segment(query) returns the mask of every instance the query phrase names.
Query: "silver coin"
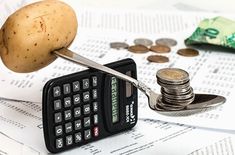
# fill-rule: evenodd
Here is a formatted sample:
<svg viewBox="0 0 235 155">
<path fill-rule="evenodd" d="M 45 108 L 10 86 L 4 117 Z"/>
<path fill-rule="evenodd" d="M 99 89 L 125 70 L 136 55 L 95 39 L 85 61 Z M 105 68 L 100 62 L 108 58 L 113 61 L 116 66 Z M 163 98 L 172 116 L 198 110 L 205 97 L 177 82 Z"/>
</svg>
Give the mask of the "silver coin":
<svg viewBox="0 0 235 155">
<path fill-rule="evenodd" d="M 178 100 L 184 100 L 192 97 L 193 96 L 193 92 L 191 90 L 186 94 L 176 94 L 178 95 L 174 94 L 169 94 L 163 91 L 161 91 L 162 95 L 167 98 Z"/>
<path fill-rule="evenodd" d="M 170 104 L 177 105 L 186 105 L 190 102 L 193 97 L 194 96 L 190 97 L 192 98 L 184 99 L 179 100 L 181 99 L 176 99 L 168 98 L 163 95 L 162 94 L 162 99 L 166 102 Z"/>
<path fill-rule="evenodd" d="M 134 40 L 134 44 L 137 45 L 142 45 L 147 47 L 153 45 L 153 41 L 149 39 L 145 38 L 138 38 Z"/>
<path fill-rule="evenodd" d="M 166 110 L 181 110 L 185 108 L 184 106 L 176 105 L 170 105 L 167 103 L 163 101 L 162 97 L 160 97 L 157 103 L 159 103 L 155 106 L 160 106 L 162 108 Z"/>
<path fill-rule="evenodd" d="M 184 89 L 169 89 L 162 87 L 161 88 L 161 92 L 167 93 L 167 94 L 182 95 L 187 94 L 191 91 L 193 91 L 193 88 L 192 87 L 188 87 Z"/>
<path fill-rule="evenodd" d="M 165 109 L 169 109 L 167 110 L 171 109 L 178 110 L 176 109 L 181 109 L 184 107 L 180 105 L 172 105 L 168 103 L 166 103 L 161 97 L 158 102 L 158 105 Z"/>
<path fill-rule="evenodd" d="M 175 108 L 167 108 L 169 107 L 163 108 L 163 106 L 161 106 L 158 104 L 156 104 L 155 107 L 155 109 L 158 109 L 158 112 L 164 114 L 166 114 L 163 112 L 168 111 L 170 111 L 172 115 L 172 112 L 179 111 L 184 109 L 184 107 L 178 108 L 173 109 Z M 169 116 L 171 116 L 170 114 Z M 160 102 L 160 101 L 159 100 L 159 102 Z"/>
<path fill-rule="evenodd" d="M 193 92 L 193 89 L 190 87 L 186 88 L 185 91 L 187 88 L 187 91 L 183 92 L 182 93 L 181 89 L 175 90 L 175 92 L 171 92 L 173 91 L 171 89 L 169 94 L 169 90 L 165 91 L 167 90 L 163 88 L 161 88 L 161 92 L 170 96 L 172 95 L 172 96 L 176 95 L 177 96 L 182 96 L 190 94 Z"/>
<path fill-rule="evenodd" d="M 194 100 L 194 96 L 195 96 L 194 94 L 191 98 L 182 100 L 178 100 L 167 98 L 166 99 L 163 95 L 162 98 L 162 99 L 168 103 L 170 103 L 176 105 L 187 105 L 193 102 Z"/>
<path fill-rule="evenodd" d="M 173 80 L 171 81 L 167 79 L 156 78 L 158 79 L 156 80 L 163 84 L 172 85 L 183 85 L 187 83 L 189 83 L 190 79 L 186 79 L 183 81 L 184 80 L 181 81 L 177 80 L 179 81 Z"/>
<path fill-rule="evenodd" d="M 120 50 L 118 49 L 126 49 L 130 46 L 126 43 L 124 42 L 114 42 L 110 43 L 110 48 L 116 49 Z"/>
<path fill-rule="evenodd" d="M 177 85 L 175 84 L 168 84 L 162 83 L 158 80 L 157 79 L 157 83 L 161 86 L 168 89 L 174 90 L 183 89 L 187 89 L 190 85 L 190 83 L 189 82 L 182 84 Z"/>
<path fill-rule="evenodd" d="M 189 105 L 191 102 L 192 104 L 192 102 L 194 99 L 194 97 L 189 98 L 191 99 L 183 100 L 175 100 L 167 98 L 163 96 L 163 101 L 164 101 L 170 105 L 185 106 Z"/>
<path fill-rule="evenodd" d="M 187 81 L 177 82 L 177 83 L 173 81 L 174 82 L 165 81 L 167 80 L 157 79 L 158 84 L 164 86 L 171 87 L 173 87 L 169 89 L 173 89 L 174 86 L 183 87 L 185 86 L 183 85 L 188 86 L 190 84 L 189 80 Z"/>
<path fill-rule="evenodd" d="M 161 80 L 159 81 L 164 81 L 164 83 L 180 84 L 184 83 L 188 81 L 189 81 L 189 74 L 185 71 L 181 69 L 177 68 L 163 68 L 165 69 L 161 69 L 157 71 L 156 75 L 157 79 Z"/>
<path fill-rule="evenodd" d="M 170 46 L 168 47 L 176 46 L 177 45 L 177 41 L 175 39 L 167 38 L 159 38 L 161 39 L 157 39 L 155 42 L 156 44 L 161 45 Z"/>
<path fill-rule="evenodd" d="M 170 107 L 175 108 L 180 108 L 188 106 L 190 103 L 189 102 L 179 103 L 175 103 L 171 102 L 173 103 L 166 101 L 163 97 L 162 99 L 163 105 L 161 106 L 165 106 L 169 107 L 168 110 Z"/>
</svg>

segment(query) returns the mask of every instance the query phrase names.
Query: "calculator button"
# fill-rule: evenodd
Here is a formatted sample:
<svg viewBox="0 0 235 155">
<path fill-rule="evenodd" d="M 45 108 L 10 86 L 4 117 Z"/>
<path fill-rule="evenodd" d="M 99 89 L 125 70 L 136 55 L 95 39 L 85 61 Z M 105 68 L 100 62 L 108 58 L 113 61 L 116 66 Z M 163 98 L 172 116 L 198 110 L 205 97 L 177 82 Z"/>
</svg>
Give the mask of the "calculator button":
<svg viewBox="0 0 235 155">
<path fill-rule="evenodd" d="M 94 127 L 93 129 L 93 133 L 94 137 L 98 137 L 99 135 L 99 128 L 98 127 Z"/>
<path fill-rule="evenodd" d="M 73 81 L 73 92 L 76 92 L 80 90 L 80 85 L 79 81 L 75 81 L 74 83 Z"/>
<path fill-rule="evenodd" d="M 77 94 L 73 96 L 73 101 L 74 105 L 81 103 L 80 102 L 80 94 Z"/>
<path fill-rule="evenodd" d="M 93 111 L 96 112 L 98 111 L 98 102 L 93 102 Z"/>
<path fill-rule="evenodd" d="M 64 118 L 65 120 L 69 120 L 73 117 L 72 116 L 71 110 L 68 110 L 64 111 Z"/>
<path fill-rule="evenodd" d="M 62 114 L 60 113 L 55 113 L 54 117 L 55 123 L 58 123 L 62 121 Z"/>
<path fill-rule="evenodd" d="M 66 123 L 65 126 L 65 132 L 68 133 L 72 131 L 72 123 L 70 122 L 68 123 Z"/>
<path fill-rule="evenodd" d="M 87 104 L 83 106 L 83 112 L 85 115 L 90 113 L 90 104 Z"/>
<path fill-rule="evenodd" d="M 62 125 L 57 126 L 55 128 L 55 132 L 56 136 L 59 136 L 63 134 L 63 132 Z"/>
<path fill-rule="evenodd" d="M 91 138 L 91 130 L 89 129 L 87 130 L 85 130 L 84 133 L 84 139 L 87 140 Z"/>
<path fill-rule="evenodd" d="M 83 100 L 84 102 L 88 102 L 90 99 L 90 95 L 89 91 L 87 91 L 83 93 Z"/>
<path fill-rule="evenodd" d="M 88 79 L 83 79 L 82 81 L 83 85 L 83 89 L 88 89 L 89 87 L 89 79 L 87 78 Z"/>
<path fill-rule="evenodd" d="M 80 107 L 76 107 L 75 109 L 74 107 L 74 117 L 76 118 L 81 116 L 81 108 Z"/>
<path fill-rule="evenodd" d="M 53 88 L 53 96 L 55 97 L 59 97 L 61 94 L 61 90 L 59 86 L 57 86 Z"/>
<path fill-rule="evenodd" d="M 98 114 L 96 114 L 93 116 L 94 122 L 95 125 L 98 124 Z"/>
<path fill-rule="evenodd" d="M 73 139 L 72 135 L 68 135 L 67 137 L 66 135 L 66 145 L 68 146 L 73 144 Z"/>
<path fill-rule="evenodd" d="M 64 84 L 63 87 L 63 93 L 65 94 L 69 94 L 71 91 L 70 84 Z"/>
<path fill-rule="evenodd" d="M 75 143 L 78 143 L 82 141 L 82 137 L 81 132 L 79 132 L 75 134 Z"/>
<path fill-rule="evenodd" d="M 73 123 L 76 123 L 74 124 L 75 126 L 75 130 L 77 130 L 81 129 L 82 124 L 81 126 L 81 120 L 77 120 Z"/>
<path fill-rule="evenodd" d="M 56 140 L 56 148 L 58 149 L 63 147 L 63 139 L 61 138 L 57 139 Z"/>
<path fill-rule="evenodd" d="M 91 123 L 90 121 L 90 117 L 85 117 L 84 120 L 84 127 L 89 127 Z"/>
<path fill-rule="evenodd" d="M 61 109 L 61 100 L 55 100 L 54 103 L 54 110 L 58 110 Z"/>
<path fill-rule="evenodd" d="M 93 99 L 97 99 L 97 89 L 93 89 L 92 91 L 92 95 Z"/>
<path fill-rule="evenodd" d="M 92 78 L 92 86 L 95 87 L 97 86 L 97 78 L 98 77 L 94 76 Z"/>
<path fill-rule="evenodd" d="M 64 97 L 64 107 L 66 108 L 71 106 L 71 98 L 70 97 L 66 97 L 65 99 Z"/>
</svg>

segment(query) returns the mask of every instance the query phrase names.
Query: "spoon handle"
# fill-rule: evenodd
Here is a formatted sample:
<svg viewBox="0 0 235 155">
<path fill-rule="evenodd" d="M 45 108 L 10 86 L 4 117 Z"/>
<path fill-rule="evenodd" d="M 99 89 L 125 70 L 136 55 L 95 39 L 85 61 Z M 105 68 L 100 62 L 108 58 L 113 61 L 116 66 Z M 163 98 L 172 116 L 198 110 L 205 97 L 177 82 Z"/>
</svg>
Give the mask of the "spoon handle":
<svg viewBox="0 0 235 155">
<path fill-rule="evenodd" d="M 107 67 L 95 62 L 84 57 L 69 50 L 70 49 L 63 48 L 55 51 L 54 50 L 54 54 L 57 56 L 81 65 L 84 66 L 91 68 L 93 68 L 115 76 L 123 80 L 127 81 L 131 83 L 136 87 L 146 94 L 146 95 L 148 94 L 147 90 L 148 88 L 146 85 L 139 81 L 131 77 L 119 72 Z"/>
</svg>

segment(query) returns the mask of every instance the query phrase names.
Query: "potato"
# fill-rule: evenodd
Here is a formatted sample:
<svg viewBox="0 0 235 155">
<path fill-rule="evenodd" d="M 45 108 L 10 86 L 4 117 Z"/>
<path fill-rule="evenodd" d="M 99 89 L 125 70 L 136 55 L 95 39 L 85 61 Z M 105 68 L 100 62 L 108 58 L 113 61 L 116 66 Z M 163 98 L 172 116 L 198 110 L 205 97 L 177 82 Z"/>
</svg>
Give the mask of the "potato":
<svg viewBox="0 0 235 155">
<path fill-rule="evenodd" d="M 60 1 L 51 0 L 33 3 L 18 10 L 10 16 L 8 18 L 2 27 L 0 33 L 0 54 L 3 62 L 9 69 L 13 71 L 22 73 L 31 72 L 38 70 L 46 66 L 55 60 L 56 56 L 51 52 L 64 47 L 68 47 L 72 42 L 76 35 L 77 29 L 77 22 L 76 15 L 72 8 L 66 4 Z"/>
</svg>

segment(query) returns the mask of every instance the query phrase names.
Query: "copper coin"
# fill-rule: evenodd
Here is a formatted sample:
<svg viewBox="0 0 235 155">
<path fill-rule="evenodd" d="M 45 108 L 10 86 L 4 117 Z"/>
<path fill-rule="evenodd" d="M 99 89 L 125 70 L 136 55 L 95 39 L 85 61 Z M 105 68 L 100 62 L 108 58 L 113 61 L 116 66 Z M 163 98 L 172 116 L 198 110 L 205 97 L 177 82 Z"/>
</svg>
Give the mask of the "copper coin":
<svg viewBox="0 0 235 155">
<path fill-rule="evenodd" d="M 157 55 L 151 55 L 147 57 L 147 60 L 150 62 L 163 63 L 169 62 L 169 58 L 165 56 Z"/>
<path fill-rule="evenodd" d="M 159 45 L 163 45 L 171 47 L 177 45 L 177 41 L 173 39 L 169 38 L 162 38 L 158 39 L 154 42 Z"/>
<path fill-rule="evenodd" d="M 189 48 L 183 48 L 185 49 L 181 49 L 177 51 L 177 55 L 178 54 L 182 56 L 189 57 L 194 57 L 199 55 L 199 51 L 195 49 Z"/>
<path fill-rule="evenodd" d="M 171 49 L 169 46 L 161 45 L 153 45 L 155 46 L 151 46 L 150 51 L 152 51 L 158 53 L 168 53 L 172 50 Z"/>
<path fill-rule="evenodd" d="M 128 51 L 135 53 L 145 53 L 149 51 L 149 50 L 146 46 L 140 45 L 132 45 L 134 46 L 129 46 L 128 49 Z"/>
</svg>

